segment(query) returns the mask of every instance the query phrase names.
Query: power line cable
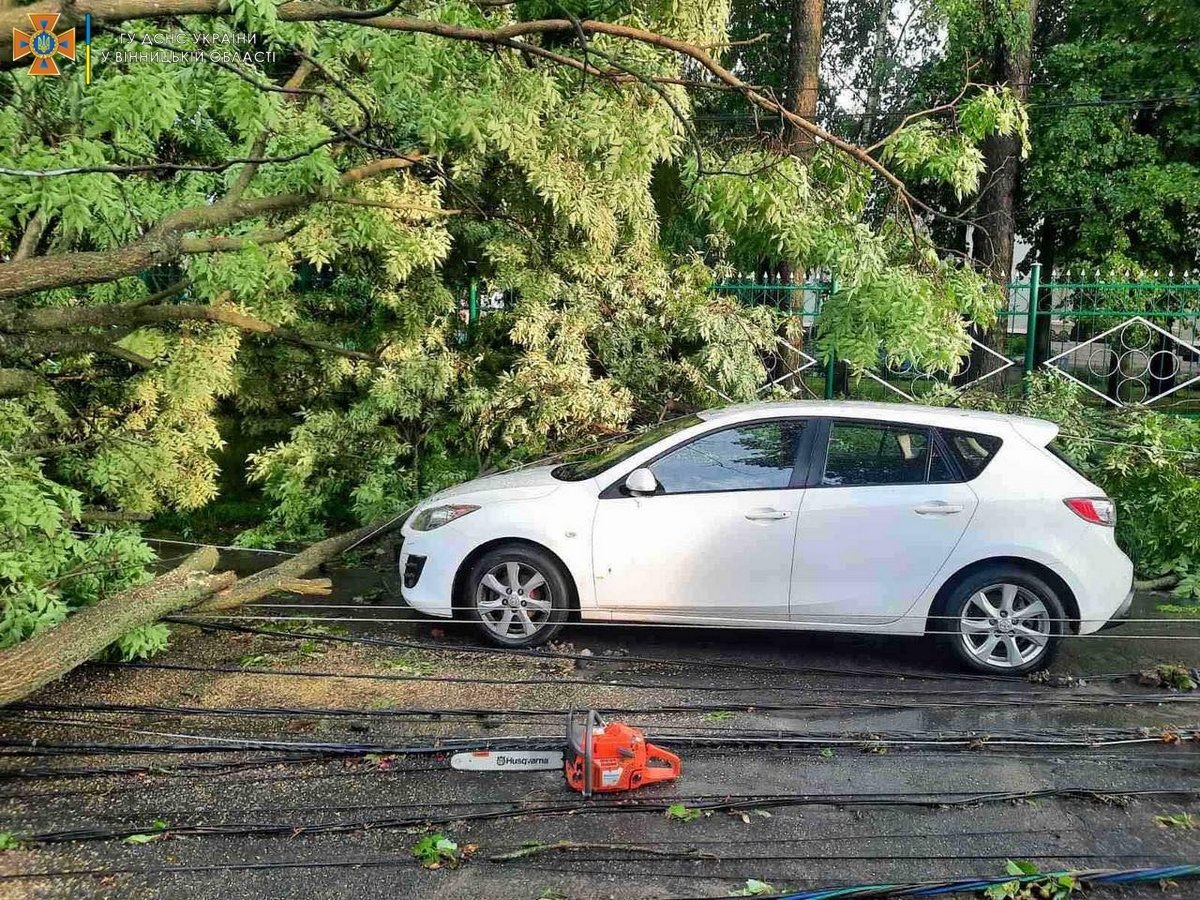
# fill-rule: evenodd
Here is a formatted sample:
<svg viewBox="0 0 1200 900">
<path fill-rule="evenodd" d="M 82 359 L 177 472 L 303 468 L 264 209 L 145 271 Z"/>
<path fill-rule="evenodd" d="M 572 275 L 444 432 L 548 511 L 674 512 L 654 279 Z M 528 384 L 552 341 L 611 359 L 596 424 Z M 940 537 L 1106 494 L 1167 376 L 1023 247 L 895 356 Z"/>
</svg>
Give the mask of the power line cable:
<svg viewBox="0 0 1200 900">
<path fill-rule="evenodd" d="M 1028 694 L 996 698 L 980 696 L 948 701 L 935 699 L 927 701 L 895 700 L 796 699 L 783 703 L 681 703 L 642 707 L 600 705 L 595 707 L 599 712 L 614 716 L 731 713 L 757 714 L 812 709 L 851 709 L 892 710 L 1006 708 L 1014 706 L 1087 707 L 1095 706 L 1190 705 L 1200 703 L 1200 694 L 1176 693 L 1163 694 Z M 457 718 L 493 719 L 512 716 L 564 718 L 569 710 L 565 708 L 527 707 L 389 707 L 384 708 L 287 706 L 169 706 L 152 704 L 16 702 L 0 709 L 0 718 L 15 718 L 25 712 L 51 712 L 109 714 L 132 714 L 140 716 L 268 718 L 277 717 L 302 719 L 349 718 L 420 719 L 434 721 Z"/>
<path fill-rule="evenodd" d="M 609 679 L 587 679 L 558 677 L 553 679 L 520 679 L 487 677 L 415 675 L 296 669 L 273 669 L 239 666 L 205 665 L 181 663 L 129 662 L 106 662 L 92 661 L 84 665 L 99 668 L 156 670 L 240 674 L 251 676 L 265 676 L 382 681 L 517 685 L 549 685 L 578 684 L 597 688 L 628 687 L 639 689 L 698 690 L 709 692 L 761 692 L 773 690 L 796 691 L 796 685 L 773 685 L 765 684 L 724 686 L 716 685 L 698 685 L 694 681 L 680 684 L 668 682 L 624 681 Z M 914 695 L 927 696 L 932 693 L 978 698 L 979 690 L 959 689 L 922 689 L 888 688 L 887 693 L 893 695 Z M 823 692 L 879 695 L 878 687 L 823 686 L 816 688 Z M 1029 697 L 1031 692 L 1023 691 L 993 692 L 989 696 Z"/>
<path fill-rule="evenodd" d="M 422 675 L 295 669 L 278 669 L 223 665 L 203 665 L 184 663 L 128 662 L 106 662 L 92 661 L 84 665 L 96 668 L 131 669 L 238 674 L 257 677 L 272 677 L 322 678 L 390 682 L 418 682 L 514 685 L 553 685 L 574 684 L 597 688 L 622 687 L 637 689 L 670 690 L 727 693 L 778 691 L 796 691 L 796 684 L 771 685 L 765 684 L 723 686 L 690 682 L 638 681 L 620 680 L 604 677 L 594 679 L 558 677 L 551 679 L 522 679 L 487 677 Z M 820 686 L 815 688 L 825 692 L 878 695 L 881 689 L 874 687 Z M 894 695 L 930 695 L 930 688 L 920 689 L 888 688 L 887 693 Z M 978 690 L 949 689 L 935 691 L 939 694 L 978 697 Z M 1030 692 L 1000 692 L 1005 696 L 1028 697 Z M 991 697 L 999 696 L 999 692 L 992 692 Z"/>
<path fill-rule="evenodd" d="M 862 732 L 812 732 L 772 729 L 657 727 L 648 734 L 652 740 L 680 747 L 760 746 L 800 747 L 864 746 L 873 747 L 965 747 L 975 750 L 991 747 L 1019 746 L 1029 747 L 1093 748 L 1137 744 L 1185 743 L 1200 732 L 1200 725 L 1149 726 L 1062 728 L 1047 732 L 1027 730 L 942 730 L 931 732 L 880 731 Z M 452 736 L 417 734 L 411 737 L 435 743 L 417 744 L 275 740 L 166 731 L 89 720 L 47 718 L 21 720 L 28 724 L 84 727 L 139 736 L 169 738 L 177 744 L 137 744 L 65 743 L 56 741 L 0 739 L 0 747 L 30 755 L 50 755 L 62 751 L 130 753 L 206 753 L 232 750 L 311 751 L 336 755 L 440 755 L 451 751 L 556 748 L 564 743 L 561 735 Z"/>
<path fill-rule="evenodd" d="M 945 808 L 1056 798 L 1081 799 L 1102 802 L 1116 798 L 1193 799 L 1200 795 L 1200 789 L 1125 789 L 1073 787 L 1069 788 L 1044 788 L 1020 791 L 787 794 L 680 796 L 663 799 L 580 800 L 541 804 L 519 801 L 499 810 L 463 811 L 450 802 L 444 814 L 297 822 L 264 821 L 257 822 L 177 824 L 165 830 L 173 835 L 208 836 L 289 836 L 345 833 L 371 829 L 445 826 L 449 824 L 523 818 L 531 816 L 573 816 L 593 814 L 614 814 L 661 813 L 678 803 L 703 811 L 714 811 L 812 806 L 867 806 Z M 81 828 L 31 834 L 15 833 L 22 842 L 55 843 L 119 839 L 155 828 Z"/>
<path fill-rule="evenodd" d="M 198 548 L 211 546 L 215 549 L 220 550 L 276 555 L 290 557 L 298 555 L 296 552 L 284 551 L 262 548 L 256 548 L 233 545 L 206 544 L 183 540 L 152 537 L 142 535 L 141 539 L 149 543 L 155 543 L 194 547 Z M 79 536 L 98 537 L 106 536 L 106 533 L 77 529 L 71 529 L 71 533 Z"/>
<path fill-rule="evenodd" d="M 147 876 L 210 874 L 218 872 L 269 871 L 301 869 L 378 868 L 411 868 L 414 862 L 411 854 L 394 856 L 314 860 L 290 860 L 158 866 L 103 866 L 21 872 L 0 876 L 0 881 L 45 880 L 86 876 L 136 875 Z M 658 862 L 663 864 L 704 862 L 707 866 L 736 863 L 744 866 L 759 861 L 785 861 L 804 862 L 845 860 L 860 861 L 917 860 L 1005 860 L 1017 855 L 1024 859 L 1165 859 L 1178 860 L 1179 854 L 1114 854 L 1061 852 L 1056 854 L 1027 853 L 950 855 L 802 855 L 715 857 L 710 855 L 658 860 L 639 859 L 639 863 Z M 858 893 L 786 894 L 784 900 L 799 900 L 842 897 L 905 897 L 936 896 L 928 893 L 865 894 L 855 887 Z M 1191 867 L 1185 864 L 1155 869 L 1103 870 L 1125 875 L 1127 880 L 1132 873 L 1171 872 L 1173 877 L 1185 877 L 1179 873 L 1185 868 L 1195 868 L 1200 874 L 1200 866 Z M 719 879 L 731 877 L 712 872 L 677 874 L 643 870 L 635 874 L 670 878 L 691 877 Z M 634 850 L 629 855 L 621 857 L 585 857 L 584 862 L 629 862 L 639 857 Z M 524 864 L 520 860 L 489 865 L 544 870 L 541 866 Z M 568 874 L 586 871 L 573 867 L 557 870 Z M 1017 880 L 1013 875 L 995 881 L 1001 884 Z M 1032 880 L 1053 877 L 1048 874 L 1028 877 Z M 979 888 L 954 888 L 953 893 Z M 596 874 L 613 874 L 597 869 Z M 925 883 L 925 891 L 931 890 L 930 883 Z M 768 900 L 774 895 L 761 894 Z"/>
<path fill-rule="evenodd" d="M 208 629 L 257 634 L 288 640 L 305 639 L 384 646 L 397 648 L 494 656 L 511 656 L 534 659 L 551 659 L 622 664 L 648 664 L 668 666 L 747 671 L 768 674 L 788 673 L 896 677 L 936 681 L 953 680 L 1023 682 L 1027 679 L 1014 676 L 992 676 L 973 673 L 945 674 L 857 668 L 779 665 L 760 665 L 722 660 L 708 660 L 684 657 L 616 656 L 597 656 L 541 648 L 529 649 L 451 645 L 387 638 L 329 634 L 289 630 L 282 631 L 230 623 L 199 620 L 190 616 L 168 616 L 163 620 Z M 322 608 L 363 608 L 340 605 L 322 605 Z M 279 608 L 296 609 L 295 605 L 278 604 Z"/>
<path fill-rule="evenodd" d="M 1128 884 L 1156 882 L 1178 878 L 1191 878 L 1200 876 L 1200 864 L 1185 864 L 1179 866 L 1125 870 L 1067 870 L 1018 876 L 1008 875 L 949 882 L 926 882 L 911 884 L 877 884 L 802 891 L 784 895 L 781 900 L 839 900 L 843 898 L 889 898 L 917 897 L 924 898 L 983 891 L 991 887 L 1016 881 L 1023 885 L 1063 878 L 1070 878 L 1083 885 Z"/>
<path fill-rule="evenodd" d="M 682 615 L 677 618 L 700 619 L 705 621 L 610 621 L 590 620 L 570 622 L 566 627 L 571 629 L 586 628 L 620 628 L 687 629 L 766 630 L 782 626 L 798 633 L 821 631 L 803 620 L 686 616 Z M 323 622 L 379 624 L 427 624 L 442 627 L 459 624 L 449 617 L 419 616 L 396 618 L 369 616 L 253 615 L 213 613 L 197 614 L 190 617 L 199 620 L 223 620 L 319 623 Z M 1200 635 L 1162 634 L 1119 634 L 1097 631 L 1084 634 L 1063 633 L 1052 636 L 1062 640 L 1094 639 L 1107 640 L 1159 640 L 1200 641 Z M 860 636 L 874 635 L 887 636 L 885 632 L 840 630 L 836 633 Z M 1152 622 L 1187 625 L 1192 619 L 1151 619 Z M 905 619 L 928 620 L 929 616 L 900 615 L 888 619 L 888 623 Z M 298 604 L 288 609 L 320 609 L 322 604 Z M 830 625 L 843 624 L 847 617 L 830 614 Z M 816 619 L 817 615 L 805 614 L 805 618 Z M 915 637 L 920 635 L 904 634 L 899 636 Z M 1053 621 L 1079 621 L 1061 619 Z M 403 607 L 386 607 L 399 610 Z"/>
</svg>

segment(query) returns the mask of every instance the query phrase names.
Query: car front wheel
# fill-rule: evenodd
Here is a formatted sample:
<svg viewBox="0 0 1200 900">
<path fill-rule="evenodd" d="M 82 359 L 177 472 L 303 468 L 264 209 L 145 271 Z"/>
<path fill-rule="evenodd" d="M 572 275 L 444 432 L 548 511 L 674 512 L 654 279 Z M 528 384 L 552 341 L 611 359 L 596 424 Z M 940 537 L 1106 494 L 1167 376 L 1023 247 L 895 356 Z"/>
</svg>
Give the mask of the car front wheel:
<svg viewBox="0 0 1200 900">
<path fill-rule="evenodd" d="M 468 616 L 488 640 L 504 647 L 530 647 L 539 645 L 550 639 L 567 619 L 570 608 L 570 584 L 558 561 L 537 548 L 521 544 L 499 546 L 473 563 L 466 582 L 466 595 L 463 599 Z"/>
<path fill-rule="evenodd" d="M 1044 668 L 1050 664 L 1063 634 L 1068 633 L 1066 614 L 1061 600 L 1050 586 L 1032 574 L 1016 567 L 993 567 L 973 574 L 956 587 L 949 599 L 938 622 L 938 628 L 954 653 L 966 666 L 980 672 L 999 675 L 1017 675 Z"/>
</svg>

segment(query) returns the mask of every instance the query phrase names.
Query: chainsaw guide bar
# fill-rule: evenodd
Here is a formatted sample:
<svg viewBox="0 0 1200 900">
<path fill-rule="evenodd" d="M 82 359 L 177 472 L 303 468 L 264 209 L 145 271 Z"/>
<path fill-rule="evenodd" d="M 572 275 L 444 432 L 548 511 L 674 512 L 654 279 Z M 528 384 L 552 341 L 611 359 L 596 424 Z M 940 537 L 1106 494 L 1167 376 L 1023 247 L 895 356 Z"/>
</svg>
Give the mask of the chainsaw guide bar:
<svg viewBox="0 0 1200 900">
<path fill-rule="evenodd" d="M 481 751 L 456 753 L 451 758 L 451 765 L 454 769 L 464 771 L 542 771 L 561 770 L 564 765 L 564 755 L 562 751 L 540 750 L 507 750 L 505 751 Z"/>
</svg>

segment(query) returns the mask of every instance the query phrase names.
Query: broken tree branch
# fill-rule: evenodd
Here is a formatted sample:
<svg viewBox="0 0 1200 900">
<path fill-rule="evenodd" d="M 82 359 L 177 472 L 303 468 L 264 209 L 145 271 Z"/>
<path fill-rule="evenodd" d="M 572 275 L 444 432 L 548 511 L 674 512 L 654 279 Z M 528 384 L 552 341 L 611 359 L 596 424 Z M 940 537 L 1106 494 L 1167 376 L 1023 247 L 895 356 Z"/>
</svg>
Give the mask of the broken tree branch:
<svg viewBox="0 0 1200 900">
<path fill-rule="evenodd" d="M 320 565 L 333 559 L 352 546 L 374 533 L 383 531 L 394 518 L 370 524 L 359 529 L 329 538 L 314 545 L 274 566 L 244 578 L 200 606 L 198 610 L 211 611 L 231 609 L 275 591 L 288 590 L 286 586 Z"/>
<path fill-rule="evenodd" d="M 147 583 L 113 595 L 69 617 L 59 625 L 37 634 L 12 648 L 0 651 L 0 705 L 15 702 L 87 661 L 132 629 L 155 621 L 162 616 L 191 606 L 231 583 L 234 577 L 232 573 L 209 574 L 218 561 L 217 550 L 205 546 L 192 554 L 174 570 Z"/>
<path fill-rule="evenodd" d="M 177 568 L 148 583 L 111 596 L 69 617 L 62 623 L 0 653 L 0 706 L 20 700 L 90 659 L 132 629 L 152 623 L 169 614 L 186 609 L 202 611 L 228 610 L 278 591 L 325 596 L 333 589 L 329 578 L 306 579 L 302 576 L 366 539 L 380 534 L 400 520 L 395 515 L 355 530 L 326 539 L 274 566 L 237 581 L 233 572 L 209 574 L 218 561 L 217 551 L 209 546 L 196 551 Z"/>
<path fill-rule="evenodd" d="M 149 522 L 153 517 L 150 513 L 127 511 L 117 511 L 97 509 L 83 509 L 77 520 L 82 523 L 122 523 Z"/>
<path fill-rule="evenodd" d="M 35 373 L 21 369 L 0 368 L 0 399 L 21 396 L 35 390 L 39 383 L 39 379 Z"/>
<path fill-rule="evenodd" d="M 65 332 L 79 328 L 101 328 L 116 329 L 117 339 L 141 326 L 190 321 L 203 321 L 230 326 L 248 332 L 270 336 L 285 342 L 358 360 L 378 361 L 373 354 L 346 348 L 326 341 L 316 340 L 249 315 L 230 305 L 185 304 L 145 306 L 136 302 L 123 305 L 84 307 L 0 308 L 0 331 L 7 333 L 7 338 L 0 340 L 0 350 L 5 344 L 46 353 L 92 351 L 112 354 L 144 366 L 152 365 L 152 361 L 132 358 L 137 355 L 113 346 L 113 337 L 105 335 L 72 335 Z M 37 338 L 23 338 L 26 333 Z"/>
<path fill-rule="evenodd" d="M 579 842 L 563 840 L 552 844 L 532 844 L 511 852 L 489 856 L 489 862 L 508 862 L 546 853 L 558 852 L 609 851 L 650 855 L 658 857 L 680 859 L 718 859 L 716 855 L 694 849 L 678 850 L 664 850 L 637 844 Z"/>
<path fill-rule="evenodd" d="M 259 198 L 226 200 L 208 205 L 188 207 L 170 214 L 149 230 L 145 236 L 124 246 L 109 250 L 62 253 L 0 263 L 0 299 L 12 298 L 49 289 L 113 281 L 174 260 L 184 253 L 209 252 L 223 247 L 218 240 L 212 247 L 203 242 L 188 244 L 183 237 L 189 232 L 215 229 L 262 216 L 293 213 L 319 202 L 337 197 L 336 190 L 327 189 L 310 193 L 273 195 Z M 342 173 L 336 187 L 347 187 L 364 179 L 410 167 L 422 159 L 419 153 L 383 158 Z M 272 234 L 260 234 L 255 242 L 265 242 Z"/>
</svg>

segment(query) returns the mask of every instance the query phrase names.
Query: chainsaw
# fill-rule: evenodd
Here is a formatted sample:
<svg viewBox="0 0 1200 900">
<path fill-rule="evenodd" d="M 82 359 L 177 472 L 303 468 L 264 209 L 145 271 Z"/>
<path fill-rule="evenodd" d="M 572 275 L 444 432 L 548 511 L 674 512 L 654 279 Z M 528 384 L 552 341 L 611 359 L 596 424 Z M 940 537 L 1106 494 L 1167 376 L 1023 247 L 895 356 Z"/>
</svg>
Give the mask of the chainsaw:
<svg viewBox="0 0 1200 900">
<path fill-rule="evenodd" d="M 650 784 L 675 779 L 682 773 L 679 756 L 645 741 L 642 731 L 618 722 L 606 723 L 595 710 L 580 712 L 573 710 L 568 713 L 566 725 L 566 745 L 564 750 L 493 750 L 456 753 L 451 759 L 452 768 L 462 771 L 546 771 L 562 769 L 569 787 L 588 797 L 597 792 L 627 791 Z"/>
</svg>

